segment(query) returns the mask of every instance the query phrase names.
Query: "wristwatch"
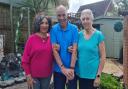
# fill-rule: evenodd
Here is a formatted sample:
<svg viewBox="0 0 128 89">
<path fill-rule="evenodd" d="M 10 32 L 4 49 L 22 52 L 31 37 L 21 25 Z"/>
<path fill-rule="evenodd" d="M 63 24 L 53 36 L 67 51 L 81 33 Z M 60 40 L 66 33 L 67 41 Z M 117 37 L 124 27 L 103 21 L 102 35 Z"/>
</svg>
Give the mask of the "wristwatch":
<svg viewBox="0 0 128 89">
<path fill-rule="evenodd" d="M 100 78 L 98 77 L 100 77 L 99 73 L 96 77 Z"/>
<path fill-rule="evenodd" d="M 62 65 L 61 63 L 60 68 L 64 67 L 63 63 Z"/>
</svg>

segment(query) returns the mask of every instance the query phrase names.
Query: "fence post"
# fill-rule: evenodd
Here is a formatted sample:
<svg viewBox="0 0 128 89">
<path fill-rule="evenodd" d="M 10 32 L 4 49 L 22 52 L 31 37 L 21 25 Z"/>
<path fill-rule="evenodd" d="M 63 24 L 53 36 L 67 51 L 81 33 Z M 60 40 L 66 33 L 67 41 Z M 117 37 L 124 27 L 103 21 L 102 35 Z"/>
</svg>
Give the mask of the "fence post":
<svg viewBox="0 0 128 89">
<path fill-rule="evenodd" d="M 124 75 L 123 79 L 124 81 L 125 89 L 128 89 L 128 11 L 126 10 L 122 11 L 119 11 L 119 14 L 124 16 L 124 27 L 123 40 L 123 69 Z"/>
</svg>

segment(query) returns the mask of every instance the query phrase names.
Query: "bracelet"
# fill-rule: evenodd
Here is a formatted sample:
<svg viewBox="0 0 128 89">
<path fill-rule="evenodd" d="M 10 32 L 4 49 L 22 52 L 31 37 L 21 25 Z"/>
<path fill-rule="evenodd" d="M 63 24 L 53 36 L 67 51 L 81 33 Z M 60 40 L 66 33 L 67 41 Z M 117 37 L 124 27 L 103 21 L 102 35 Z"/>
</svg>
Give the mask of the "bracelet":
<svg viewBox="0 0 128 89">
<path fill-rule="evenodd" d="M 74 69 L 76 67 L 70 67 L 70 69 Z"/>
<path fill-rule="evenodd" d="M 61 64 L 60 67 L 63 67 L 65 65 Z"/>
<path fill-rule="evenodd" d="M 27 75 L 26 78 L 28 80 L 30 80 L 31 76 L 32 75 Z"/>
</svg>

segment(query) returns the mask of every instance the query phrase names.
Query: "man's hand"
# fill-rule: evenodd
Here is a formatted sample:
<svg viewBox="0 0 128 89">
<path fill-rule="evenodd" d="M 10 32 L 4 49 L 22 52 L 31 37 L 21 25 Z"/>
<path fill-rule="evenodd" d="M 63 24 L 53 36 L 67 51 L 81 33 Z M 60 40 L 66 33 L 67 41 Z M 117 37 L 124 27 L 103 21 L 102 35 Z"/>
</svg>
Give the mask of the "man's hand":
<svg viewBox="0 0 128 89">
<path fill-rule="evenodd" d="M 69 72 L 71 76 L 71 77 L 67 79 L 70 80 L 74 79 L 74 75 L 75 77 L 74 73 L 74 69 L 70 69 L 70 72 Z"/>
<path fill-rule="evenodd" d="M 68 80 L 72 80 L 74 77 L 74 69 L 68 69 L 64 67 L 61 67 L 61 70 L 64 75 L 65 75 Z"/>
</svg>

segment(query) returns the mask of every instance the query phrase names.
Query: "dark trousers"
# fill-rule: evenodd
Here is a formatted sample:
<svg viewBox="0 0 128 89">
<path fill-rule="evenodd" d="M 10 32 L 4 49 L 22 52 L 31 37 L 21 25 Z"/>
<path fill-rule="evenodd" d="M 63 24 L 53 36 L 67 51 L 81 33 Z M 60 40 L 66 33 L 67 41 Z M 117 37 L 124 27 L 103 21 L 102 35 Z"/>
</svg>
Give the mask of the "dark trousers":
<svg viewBox="0 0 128 89">
<path fill-rule="evenodd" d="M 68 89 L 77 89 L 77 81 L 76 74 L 73 80 L 69 80 L 67 84 L 66 83 L 66 78 L 63 74 L 56 72 L 54 72 L 54 89 L 65 89 L 65 85 L 67 88 Z"/>
<path fill-rule="evenodd" d="M 97 89 L 97 88 L 93 86 L 94 80 L 95 79 L 91 79 L 79 78 L 79 89 Z"/>
</svg>

